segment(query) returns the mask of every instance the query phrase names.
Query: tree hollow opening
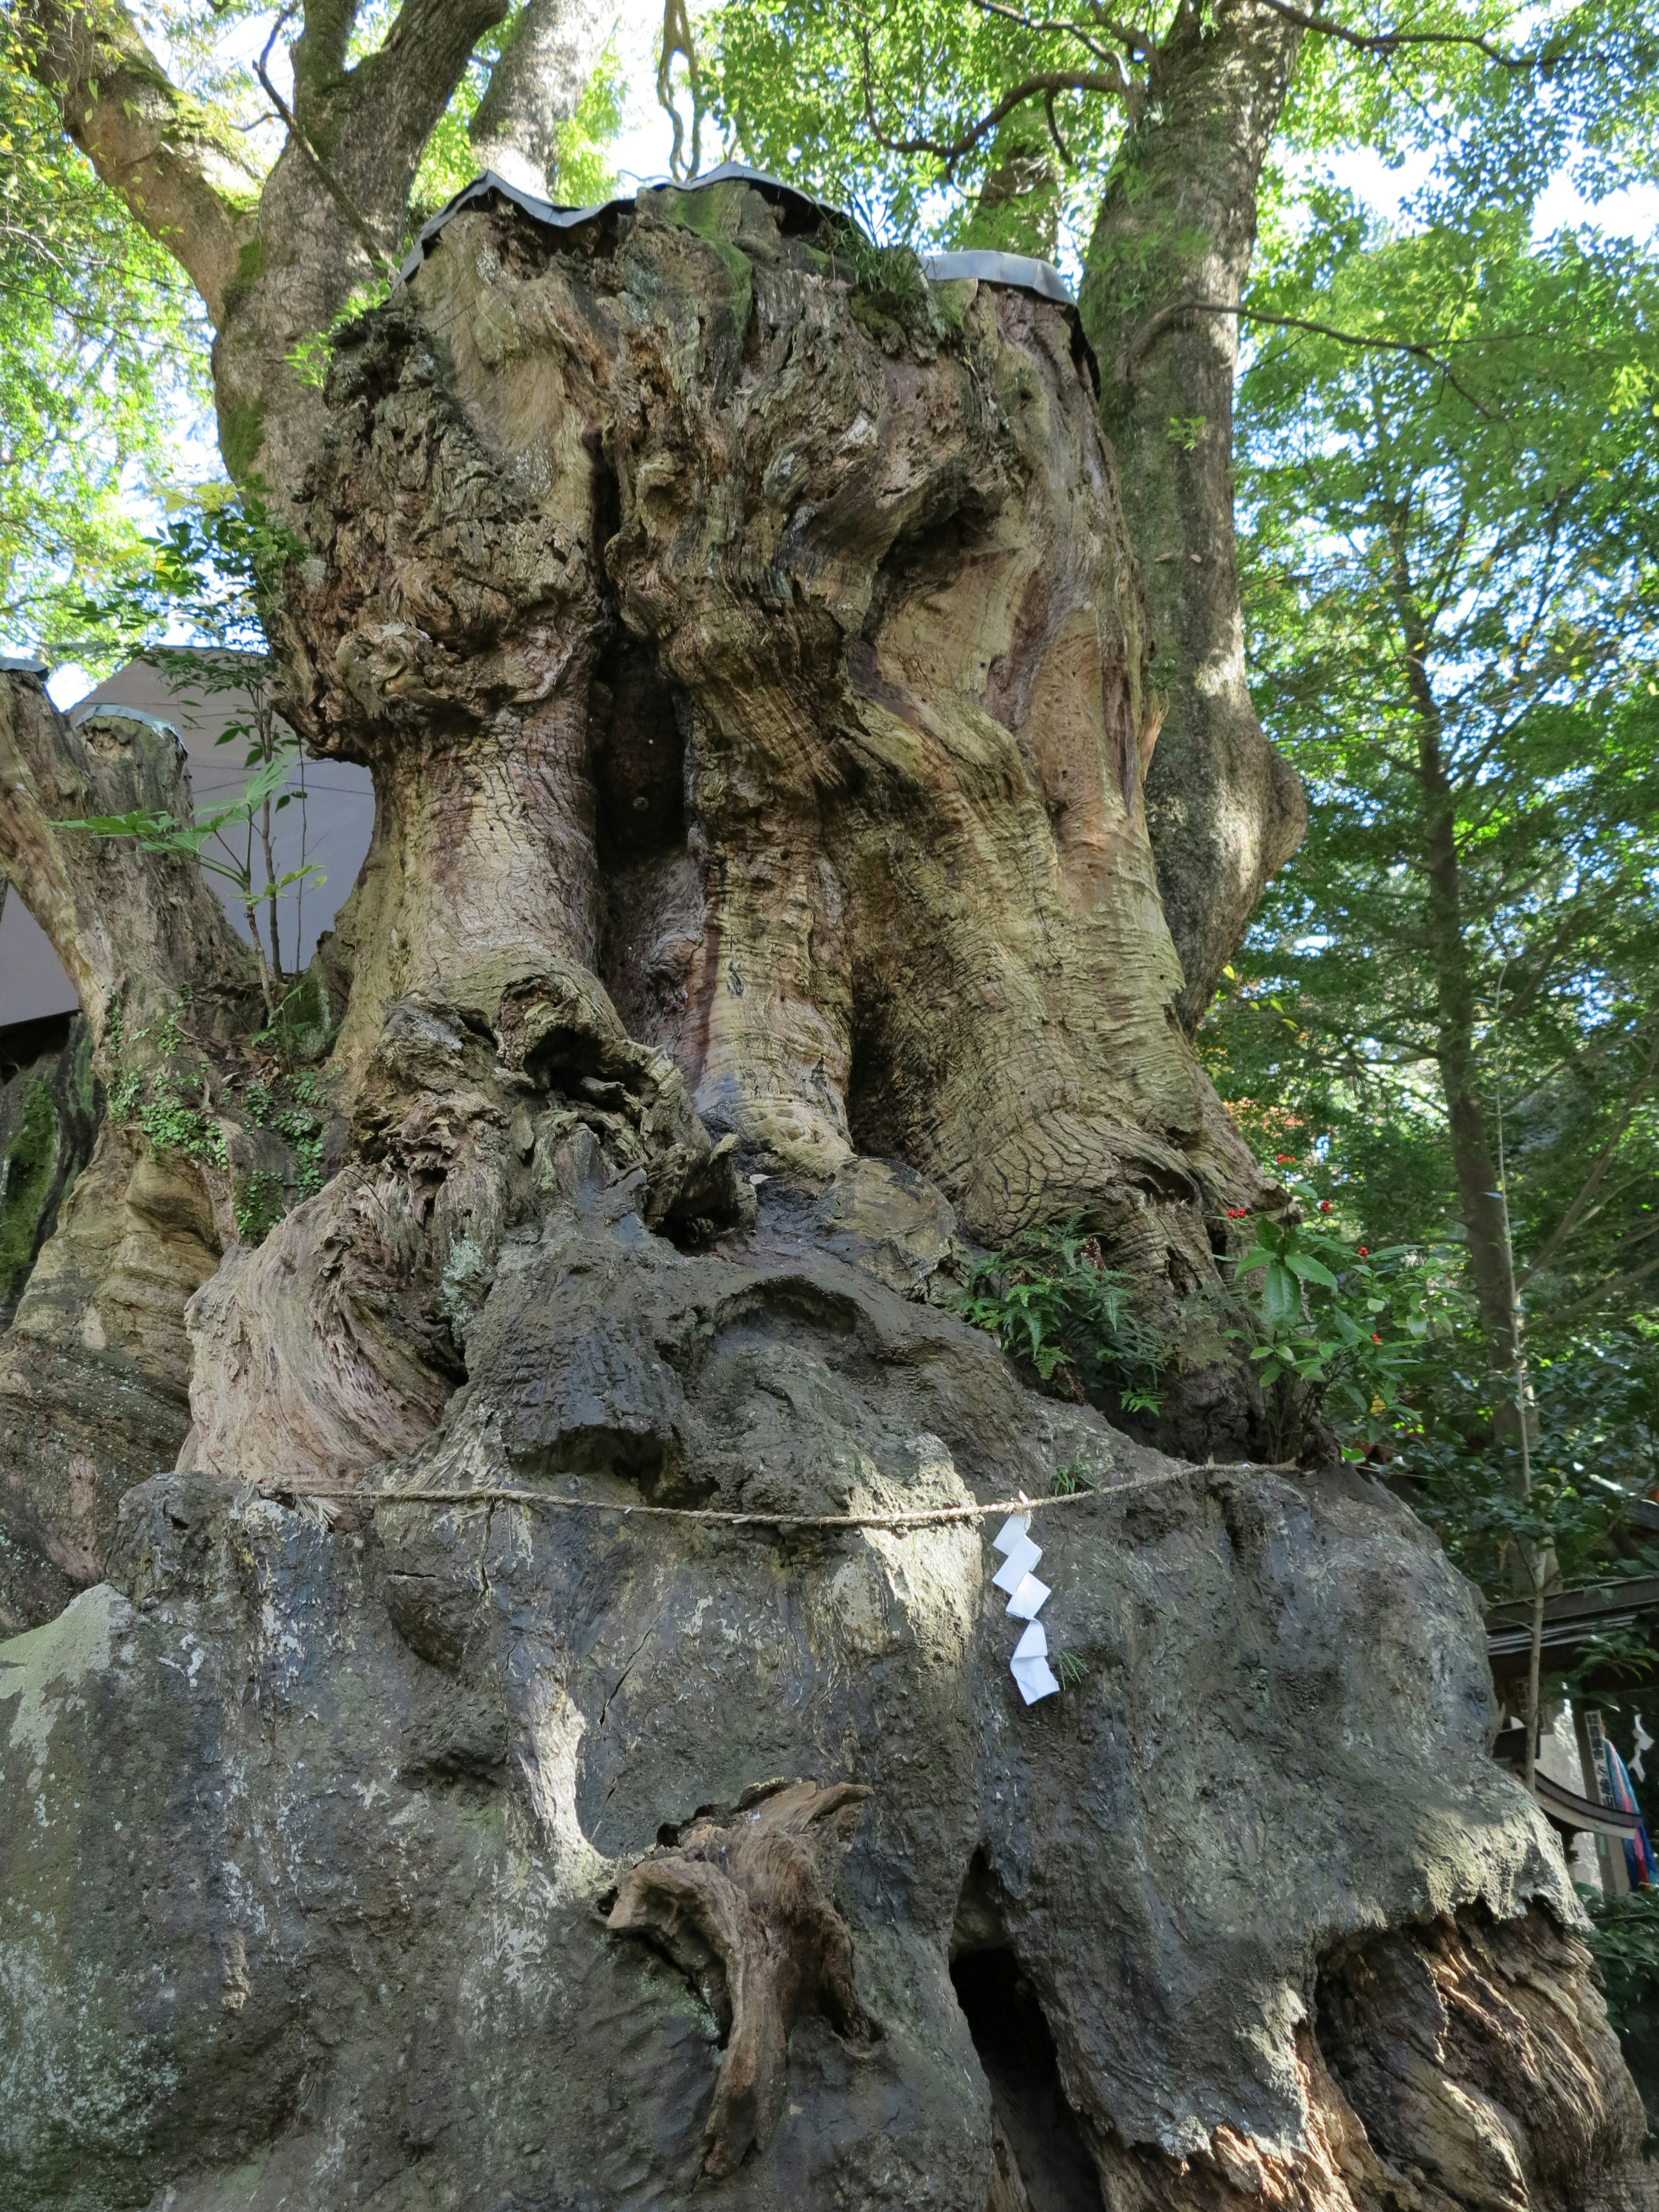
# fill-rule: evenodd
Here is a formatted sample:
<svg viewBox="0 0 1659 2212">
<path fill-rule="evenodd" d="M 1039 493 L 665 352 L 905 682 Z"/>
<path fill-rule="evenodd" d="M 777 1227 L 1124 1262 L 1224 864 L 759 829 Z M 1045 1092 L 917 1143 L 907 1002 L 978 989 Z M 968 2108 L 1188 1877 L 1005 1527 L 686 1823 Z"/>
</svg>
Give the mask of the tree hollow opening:
<svg viewBox="0 0 1659 2212">
<path fill-rule="evenodd" d="M 1061 2082 L 1054 2042 L 1036 1990 L 1006 1942 L 986 1942 L 992 1930 L 984 1908 L 986 1883 L 976 1863 L 958 1912 L 957 1951 L 950 1966 L 953 1984 L 988 2083 L 996 2119 L 1015 2160 L 1031 2212 L 1103 2212 L 1097 2170 Z"/>
<path fill-rule="evenodd" d="M 595 798 L 595 840 L 600 890 L 599 970 L 630 1035 L 672 1050 L 684 1013 L 690 966 L 702 931 L 702 877 L 688 849 L 685 790 L 687 731 L 684 702 L 662 678 L 650 646 L 622 633 L 598 665 L 590 688 L 589 747 Z"/>
</svg>

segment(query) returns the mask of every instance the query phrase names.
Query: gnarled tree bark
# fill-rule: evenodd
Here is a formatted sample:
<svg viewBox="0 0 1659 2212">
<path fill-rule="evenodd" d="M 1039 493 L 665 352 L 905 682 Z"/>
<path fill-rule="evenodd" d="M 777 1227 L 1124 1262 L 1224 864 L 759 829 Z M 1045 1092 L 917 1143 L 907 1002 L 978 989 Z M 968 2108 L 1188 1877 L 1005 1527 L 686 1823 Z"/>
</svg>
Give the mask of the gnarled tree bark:
<svg viewBox="0 0 1659 2212">
<path fill-rule="evenodd" d="M 1578 1948 L 1550 1930 L 1577 1908 L 1539 1814 L 1486 1753 L 1491 1687 L 1472 1599 L 1403 1506 L 1350 1474 L 1174 1465 L 1022 1381 L 940 1279 L 960 1244 L 1079 1214 L 1164 1320 L 1218 1280 L 1230 1213 L 1273 1203 L 1176 1018 L 1182 971 L 1158 893 L 1142 774 L 1158 719 L 1133 537 L 1073 315 L 1018 287 L 945 284 L 904 305 L 855 293 L 809 204 L 742 183 L 656 192 L 558 231 L 486 198 L 452 218 L 406 287 L 343 331 L 321 396 L 283 366 L 397 228 L 418 145 L 493 3 L 445 11 L 408 0 L 382 67 L 344 65 L 350 9 L 313 6 L 295 60 L 296 126 L 224 301 L 217 364 L 228 459 L 264 467 L 307 543 L 276 622 L 285 709 L 319 752 L 367 762 L 376 781 L 374 846 L 320 967 L 337 1013 L 313 1181 L 262 1237 L 236 1195 L 240 1161 L 282 1162 L 251 972 L 198 884 L 62 830 L 40 777 L 149 793 L 167 762 L 66 732 L 25 679 L 9 678 L 4 864 L 82 983 L 111 1081 L 116 1008 L 143 1008 L 143 1111 L 111 1118 L 3 1342 L 6 1534 L 33 1528 L 32 1634 L 5 1645 L 0 2003 L 0 2196 L 29 2212 L 102 2202 L 255 2205 L 628 2203 L 1036 2205 L 950 1976 L 969 1946 L 1006 1953 L 1046 2025 L 1049 2101 L 1110 2203 L 1480 2207 L 1514 2081 L 1548 2083 L 1564 2124 L 1503 2167 L 1503 2203 L 1644 2202 L 1631 2096 Z M 1043 1557 L 1063 1697 L 1027 1710 L 972 1509 L 1084 1467 L 1103 1487 L 1057 1522 Z M 1229 1366 L 1171 1383 L 1194 1455 L 1249 1446 L 1248 1397 Z M 1544 1963 L 1561 1983 L 1570 2027 L 1492 1994 Z M 93 80 L 59 40 L 67 113 Z"/>
</svg>

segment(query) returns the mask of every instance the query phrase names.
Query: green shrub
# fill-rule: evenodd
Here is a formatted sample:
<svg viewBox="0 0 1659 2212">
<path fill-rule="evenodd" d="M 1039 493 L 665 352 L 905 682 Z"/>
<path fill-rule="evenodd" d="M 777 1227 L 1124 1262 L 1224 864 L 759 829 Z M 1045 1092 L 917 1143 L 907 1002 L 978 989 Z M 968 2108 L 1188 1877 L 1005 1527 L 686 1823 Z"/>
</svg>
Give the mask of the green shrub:
<svg viewBox="0 0 1659 2212">
<path fill-rule="evenodd" d="M 1659 1888 L 1644 1887 L 1621 1898 L 1607 1899 L 1589 1889 L 1578 1892 L 1594 1924 L 1586 1939 L 1600 1966 L 1605 1986 L 1609 2020 L 1622 2037 L 1638 2025 L 1635 2015 L 1659 2005 Z"/>
<path fill-rule="evenodd" d="M 1158 1413 L 1158 1379 L 1172 1355 L 1169 1340 L 1133 1311 L 1132 1277 L 1105 1267 L 1100 1244 L 1076 1220 L 1025 1230 L 987 1260 L 975 1273 L 960 1308 L 967 1320 L 998 1337 L 1006 1352 L 1077 1399 L 1096 1391 L 1111 1393 L 1127 1411 Z"/>
</svg>

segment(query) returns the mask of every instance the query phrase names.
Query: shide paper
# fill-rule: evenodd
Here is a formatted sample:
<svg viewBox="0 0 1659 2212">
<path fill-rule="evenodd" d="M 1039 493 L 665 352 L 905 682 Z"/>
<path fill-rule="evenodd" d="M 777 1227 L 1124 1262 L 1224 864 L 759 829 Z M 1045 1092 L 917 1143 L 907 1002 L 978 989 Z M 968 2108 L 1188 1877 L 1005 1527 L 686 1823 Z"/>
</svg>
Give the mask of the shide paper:
<svg viewBox="0 0 1659 2212">
<path fill-rule="evenodd" d="M 1018 1538 L 1006 1559 L 993 1577 L 994 1585 L 1012 1596 L 1042 1556 L 1041 1549 L 1025 1536 Z"/>
<path fill-rule="evenodd" d="M 1052 1592 L 1031 1571 L 1042 1553 L 1029 1538 L 1029 1516 L 1011 1515 L 993 1540 L 993 1548 L 1004 1555 L 1003 1563 L 993 1578 L 994 1585 L 1009 1594 L 1008 1614 L 1029 1623 L 1015 1647 L 1010 1670 L 1027 1705 L 1059 1691 L 1060 1684 L 1048 1664 L 1046 1633 L 1035 1618 Z"/>
</svg>

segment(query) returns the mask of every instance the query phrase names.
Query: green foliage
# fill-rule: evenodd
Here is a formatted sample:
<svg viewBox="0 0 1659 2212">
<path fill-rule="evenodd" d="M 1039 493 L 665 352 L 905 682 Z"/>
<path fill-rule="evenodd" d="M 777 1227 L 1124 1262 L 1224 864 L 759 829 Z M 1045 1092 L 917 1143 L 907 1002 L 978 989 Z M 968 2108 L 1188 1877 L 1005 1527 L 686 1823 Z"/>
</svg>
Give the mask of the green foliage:
<svg viewBox="0 0 1659 2212">
<path fill-rule="evenodd" d="M 1409 237 L 1390 234 L 1328 198 L 1318 238 L 1286 252 L 1264 294 L 1273 308 L 1390 336 L 1432 331 L 1458 384 L 1430 362 L 1305 336 L 1263 337 L 1242 387 L 1247 607 L 1259 709 L 1309 786 L 1313 815 L 1304 847 L 1271 888 L 1205 1037 L 1213 1072 L 1264 1140 L 1328 1136 L 1333 1169 L 1356 1186 L 1351 1207 L 1377 1241 L 1440 1236 L 1458 1212 L 1441 1084 L 1448 1011 L 1429 902 L 1431 817 L 1440 797 L 1424 747 L 1437 745 L 1461 878 L 1455 960 L 1474 1007 L 1475 1085 L 1510 1136 L 1510 1210 L 1537 1341 L 1589 1319 L 1617 1326 L 1659 1257 L 1659 1119 L 1651 1084 L 1659 958 L 1650 908 L 1659 870 L 1659 265 L 1637 248 L 1583 234 L 1534 247 L 1522 216 L 1478 215 Z M 1601 1183 L 1575 1213 L 1588 1169 L 1607 1151 Z"/>
<path fill-rule="evenodd" d="M 390 280 L 379 279 L 355 289 L 325 331 L 310 334 L 298 341 L 287 356 L 289 364 L 300 381 L 319 391 L 324 386 L 334 357 L 335 343 L 340 331 L 385 301 L 391 291 Z"/>
<path fill-rule="evenodd" d="M 1136 10 L 1133 41 L 1106 15 L 976 4 L 976 0 L 890 0 L 879 9 L 837 7 L 831 0 L 728 0 L 701 27 L 714 112 L 748 159 L 855 213 L 872 234 L 936 245 L 995 246 L 1084 264 L 1108 177 L 1133 198 L 1158 97 L 1148 49 L 1192 39 L 1197 11 L 1163 0 Z M 1504 0 L 1418 0 L 1403 27 L 1418 34 L 1481 33 L 1516 58 L 1550 56 L 1549 66 L 1504 68 L 1468 46 L 1423 45 L 1368 57 L 1336 40 L 1310 34 L 1303 46 L 1281 137 L 1302 186 L 1331 155 L 1358 144 L 1395 161 L 1430 150 L 1437 155 L 1436 189 L 1462 198 L 1523 204 L 1564 167 L 1595 190 L 1654 173 L 1658 76 L 1651 24 L 1638 0 L 1523 8 Z M 1185 251 L 1148 203 L 1141 240 L 1150 267 Z M 1032 93 L 988 128 L 992 110 L 1018 88 L 1058 76 L 1061 89 Z M 1133 270 L 1114 270 L 1114 309 L 1133 301 Z M 1214 16 L 1203 10 L 1203 34 L 1216 35 Z"/>
<path fill-rule="evenodd" d="M 573 115 L 558 128 L 554 198 L 568 205 L 589 205 L 611 198 L 617 185 L 611 149 L 622 126 L 626 87 L 613 40 L 601 56 Z M 477 176 L 480 165 L 467 133 L 509 26 L 486 32 L 476 46 L 454 94 L 427 142 L 412 191 L 412 210 L 416 224 L 438 210 Z M 392 9 L 370 7 L 359 15 L 356 34 L 358 47 L 368 52 L 391 26 Z"/>
<path fill-rule="evenodd" d="M 618 186 L 612 159 L 613 144 L 622 128 L 626 86 L 614 42 L 603 53 L 570 119 L 559 127 L 556 185 L 558 197 L 571 205 L 587 206 L 605 201 L 615 194 Z"/>
<path fill-rule="evenodd" d="M 52 1186 L 58 1159 L 58 1118 L 50 1086 L 38 1080 L 28 1090 L 18 1129 L 0 1160 L 0 1310 L 6 1306 L 33 1261 L 41 1224 L 41 1212 Z"/>
<path fill-rule="evenodd" d="M 1006 1352 L 1077 1399 L 1092 1392 L 1110 1393 L 1127 1412 L 1158 1412 L 1158 1378 L 1172 1354 L 1169 1342 L 1133 1310 L 1133 1278 L 1104 1267 L 1100 1244 L 1074 1220 L 1024 1231 L 984 1262 L 963 1298 L 961 1310 L 970 1323 L 996 1335 Z"/>
<path fill-rule="evenodd" d="M 1316 1181 L 1291 1175 L 1302 1218 L 1259 1221 L 1221 1315 L 1226 1333 L 1258 1369 L 1271 1435 L 1291 1432 L 1298 1385 L 1316 1387 L 1346 1456 L 1369 1459 L 1413 1481 L 1414 1500 L 1457 1564 L 1493 1598 L 1511 1599 L 1522 1561 L 1547 1553 L 1563 1585 L 1577 1588 L 1659 1568 L 1659 1559 L 1624 1538 L 1632 1504 L 1659 1482 L 1659 1326 L 1641 1319 L 1626 1329 L 1576 1338 L 1532 1361 L 1527 1479 L 1508 1406 L 1498 1402 L 1513 1383 L 1488 1371 L 1474 1303 L 1462 1280 L 1462 1246 L 1455 1240 L 1369 1249 L 1356 1234 L 1347 1209 L 1362 1194 L 1323 1170 Z M 1598 1650 L 1595 1664 L 1616 1664 L 1632 1680 L 1647 1666 L 1644 1638 Z"/>
<path fill-rule="evenodd" d="M 234 693 L 247 703 L 228 720 L 216 743 L 243 745 L 247 781 L 236 799 L 179 817 L 156 809 L 74 818 L 53 825 L 91 836 L 131 839 L 147 851 L 191 860 L 234 887 L 258 958 L 269 1022 L 278 1026 L 284 1002 L 282 938 L 276 903 L 286 893 L 325 880 L 308 860 L 279 872 L 271 844 L 274 818 L 296 797 L 288 787 L 301 750 L 293 732 L 277 718 L 270 692 L 266 627 L 287 565 L 305 558 L 302 543 L 269 512 L 256 486 L 174 514 L 105 600 L 82 607 L 83 623 L 137 651 L 173 679 L 208 695 Z M 195 641 L 186 648 L 161 641 L 158 632 L 187 627 Z"/>
<path fill-rule="evenodd" d="M 283 1177 L 273 1170 L 261 1169 L 234 1176 L 233 1179 L 233 1210 L 238 1240 L 243 1245 L 258 1246 L 285 1212 L 285 1194 Z"/>
<path fill-rule="evenodd" d="M 224 1169 L 227 1164 L 222 1133 L 213 1115 L 190 1097 L 178 1073 L 165 1069 L 144 1076 L 132 1075 L 121 1079 L 111 1094 L 111 1112 L 117 1120 L 138 1127 L 157 1153 L 173 1152 Z"/>
<path fill-rule="evenodd" d="M 0 650 L 32 653 L 65 635 L 79 638 L 73 611 L 90 587 L 112 577 L 134 553 L 139 535 L 132 516 L 134 490 L 163 483 L 173 467 L 178 418 L 206 404 L 207 332 L 191 290 L 169 255 L 142 233 L 64 136 L 51 101 L 25 73 L 24 27 L 14 15 L 0 24 Z M 94 666 L 107 659 L 94 645 L 80 656 Z"/>
<path fill-rule="evenodd" d="M 174 1152 L 224 1170 L 227 1164 L 223 1135 L 210 1102 L 206 1062 L 184 1035 L 182 1006 L 153 1022 L 127 1030 L 118 1006 L 110 1016 L 105 1046 L 114 1073 L 106 1108 L 114 1123 L 138 1127 L 156 1152 Z"/>
<path fill-rule="evenodd" d="M 281 1073 L 269 1084 L 249 1084 L 244 1094 L 244 1108 L 249 1121 L 253 1126 L 272 1129 L 283 1138 L 294 1164 L 293 1182 L 299 1198 L 313 1195 L 323 1185 L 321 1165 L 325 1127 L 323 1115 L 324 1095 L 319 1079 L 309 1071 Z"/>
<path fill-rule="evenodd" d="M 1601 1970 L 1610 2022 L 1622 2037 L 1636 2028 L 1639 2012 L 1659 2005 L 1659 1889 L 1643 1887 L 1620 1898 L 1605 1898 L 1596 1892 L 1580 1889 L 1579 1895 L 1593 1923 L 1586 1940 Z"/>
<path fill-rule="evenodd" d="M 1283 1182 L 1292 1204 L 1279 1214 L 1255 1217 L 1250 1244 L 1237 1256 L 1227 1291 L 1218 1300 L 1194 1299 L 1194 1324 L 1207 1303 L 1214 1325 L 1250 1364 L 1261 1389 L 1270 1439 L 1276 1452 L 1297 1438 L 1311 1389 L 1349 1457 L 1361 1458 L 1417 1426 L 1408 1393 L 1437 1341 L 1470 1323 L 1471 1304 L 1456 1280 L 1460 1255 L 1455 1247 L 1393 1245 L 1374 1250 L 1347 1231 L 1319 1188 L 1292 1171 Z M 1273 1164 L 1281 1170 L 1296 1164 L 1280 1154 Z"/>
<path fill-rule="evenodd" d="M 1492 1595 L 1512 1595 L 1516 1553 L 1548 1548 L 1565 1587 L 1593 1586 L 1626 1571 L 1621 1556 L 1645 1572 L 1639 1549 L 1616 1557 L 1609 1547 L 1627 1522 L 1631 1501 L 1651 1487 L 1658 1474 L 1654 1452 L 1659 1370 L 1649 1327 L 1569 1341 L 1559 1352 L 1534 1362 L 1527 1491 L 1522 1488 L 1518 1443 L 1495 1419 L 1492 1377 L 1483 1374 L 1473 1330 L 1434 1347 L 1409 1392 L 1411 1418 L 1400 1430 L 1400 1460 L 1422 1484 L 1421 1507 L 1460 1565 Z M 1627 1672 L 1638 1663 L 1638 1645 L 1607 1646 L 1602 1656 Z"/>
<path fill-rule="evenodd" d="M 1066 244 L 1077 257 L 1092 223 L 1101 182 L 1124 129 L 1121 106 L 1096 93 L 1066 91 L 1020 110 L 952 164 L 926 150 L 907 153 L 883 148 L 866 118 L 866 74 L 878 128 L 888 139 L 952 138 L 988 111 L 1005 90 L 1037 69 L 1097 67 L 1063 28 L 1036 28 L 962 0 L 899 0 L 878 10 L 836 9 L 825 0 L 732 0 L 702 30 L 715 112 L 747 160 L 797 182 L 830 204 L 849 209 L 871 235 L 918 245 L 994 247 L 1052 256 Z M 1166 27 L 1176 10 L 1164 0 L 1141 15 L 1154 33 Z"/>
<path fill-rule="evenodd" d="M 1256 304 L 1386 339 L 1431 340 L 1432 360 L 1301 332 L 1259 334 L 1239 395 L 1247 617 L 1258 708 L 1310 792 L 1309 837 L 1270 889 L 1200 1041 L 1220 1088 L 1262 1147 L 1294 1153 L 1332 1226 L 1423 1282 L 1422 1333 L 1387 1361 L 1380 1410 L 1364 1427 L 1340 1401 L 1346 1351 L 1323 1352 L 1340 1324 L 1316 1285 L 1296 1354 L 1336 1381 L 1329 1405 L 1346 1442 L 1391 1455 L 1461 1564 L 1492 1593 L 1510 1594 L 1520 1562 L 1547 1555 L 1569 1582 L 1605 1572 L 1628 1498 L 1654 1486 L 1659 1340 L 1647 1315 L 1659 1254 L 1659 1110 L 1653 1099 L 1659 983 L 1650 908 L 1659 872 L 1659 265 L 1650 252 L 1584 231 L 1534 243 L 1524 211 L 1435 202 L 1417 229 L 1382 227 L 1322 187 L 1307 220 L 1272 237 Z M 1510 1376 L 1493 1376 L 1457 1261 L 1467 1203 L 1455 1172 L 1446 1088 L 1462 1050 L 1490 1127 L 1505 1134 L 1505 1195 L 1527 1318 L 1534 1430 L 1522 1470 Z M 1458 890 L 1451 921 L 1436 920 L 1431 883 L 1435 819 L 1448 823 Z"/>
</svg>

